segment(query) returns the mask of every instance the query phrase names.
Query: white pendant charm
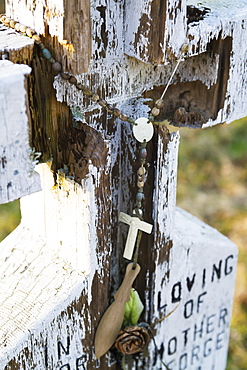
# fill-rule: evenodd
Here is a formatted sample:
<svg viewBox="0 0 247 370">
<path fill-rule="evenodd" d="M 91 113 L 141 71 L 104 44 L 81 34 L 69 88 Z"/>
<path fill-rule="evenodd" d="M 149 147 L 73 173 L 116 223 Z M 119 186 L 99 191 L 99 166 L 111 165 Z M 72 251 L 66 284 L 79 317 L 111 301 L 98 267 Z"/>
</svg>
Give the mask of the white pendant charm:
<svg viewBox="0 0 247 370">
<path fill-rule="evenodd" d="M 151 234 L 153 225 L 150 224 L 146 222 L 142 221 L 137 217 L 132 217 L 120 211 L 119 220 L 129 225 L 130 226 L 124 252 L 123 257 L 129 260 L 131 260 L 133 255 L 135 245 L 138 232 L 138 230 L 140 230 L 146 233 Z"/>
<path fill-rule="evenodd" d="M 151 140 L 153 136 L 154 130 L 152 123 L 145 117 L 140 117 L 142 118 L 139 118 L 134 122 L 138 125 L 133 125 L 133 133 L 136 140 L 142 143 L 145 141 L 147 142 Z"/>
</svg>

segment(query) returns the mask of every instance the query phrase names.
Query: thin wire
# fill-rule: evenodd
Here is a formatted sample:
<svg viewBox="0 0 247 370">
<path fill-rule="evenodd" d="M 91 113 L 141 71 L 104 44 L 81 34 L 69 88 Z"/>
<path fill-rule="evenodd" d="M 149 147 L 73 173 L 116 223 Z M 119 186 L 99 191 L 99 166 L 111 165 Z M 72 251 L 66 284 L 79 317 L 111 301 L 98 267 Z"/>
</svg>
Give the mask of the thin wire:
<svg viewBox="0 0 247 370">
<path fill-rule="evenodd" d="M 174 75 L 176 72 L 179 65 L 183 58 L 184 53 L 182 52 L 173 71 L 167 84 L 162 94 L 160 99 L 163 100 L 165 94 L 171 82 L 173 77 L 174 77 Z"/>
</svg>

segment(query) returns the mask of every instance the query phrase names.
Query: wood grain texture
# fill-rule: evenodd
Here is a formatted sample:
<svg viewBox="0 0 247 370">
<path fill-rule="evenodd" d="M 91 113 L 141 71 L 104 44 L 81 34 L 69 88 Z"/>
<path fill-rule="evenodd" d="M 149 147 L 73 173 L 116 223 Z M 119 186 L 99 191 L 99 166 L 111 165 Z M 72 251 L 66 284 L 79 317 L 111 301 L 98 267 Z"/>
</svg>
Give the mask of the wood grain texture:
<svg viewBox="0 0 247 370">
<path fill-rule="evenodd" d="M 67 55 L 67 68 L 71 73 L 78 74 L 88 71 L 89 64 L 91 59 L 92 37 L 92 30 L 90 12 L 90 0 L 77 1 L 65 0 L 64 3 L 64 31 L 63 38 L 67 40 L 70 45 L 64 47 L 64 54 Z"/>
</svg>

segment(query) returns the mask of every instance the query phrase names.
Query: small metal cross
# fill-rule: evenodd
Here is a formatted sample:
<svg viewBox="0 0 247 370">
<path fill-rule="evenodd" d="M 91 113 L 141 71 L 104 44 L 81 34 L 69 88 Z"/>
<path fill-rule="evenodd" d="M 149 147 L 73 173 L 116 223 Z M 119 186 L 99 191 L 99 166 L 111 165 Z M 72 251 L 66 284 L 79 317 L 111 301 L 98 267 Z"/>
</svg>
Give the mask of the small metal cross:
<svg viewBox="0 0 247 370">
<path fill-rule="evenodd" d="M 131 260 L 134 250 L 136 240 L 137 236 L 138 230 L 140 230 L 149 234 L 151 233 L 153 225 L 150 224 L 146 222 L 142 221 L 137 217 L 132 217 L 120 211 L 119 220 L 129 225 L 130 226 L 128 234 L 124 252 L 123 257 L 127 259 Z"/>
</svg>

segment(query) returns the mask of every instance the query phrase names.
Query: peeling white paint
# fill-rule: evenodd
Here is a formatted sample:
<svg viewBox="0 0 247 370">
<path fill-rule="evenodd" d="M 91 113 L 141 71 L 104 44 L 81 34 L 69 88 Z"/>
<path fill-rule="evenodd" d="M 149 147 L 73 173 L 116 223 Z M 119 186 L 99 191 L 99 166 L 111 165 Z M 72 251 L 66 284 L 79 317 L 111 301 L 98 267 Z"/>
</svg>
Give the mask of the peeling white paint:
<svg viewBox="0 0 247 370">
<path fill-rule="evenodd" d="M 91 299 L 91 286 L 95 271 L 104 266 L 97 266 L 96 251 L 97 240 L 96 233 L 97 208 L 95 202 L 92 181 L 92 176 L 97 174 L 92 167 L 90 173 L 81 186 L 69 180 L 64 180 L 60 187 L 54 188 L 53 176 L 48 166 L 44 164 L 36 167 L 41 176 L 43 190 L 21 199 L 22 223 L 1 243 L 1 261 L 0 316 L 1 325 L 0 332 L 0 342 L 5 344 L 1 349 L 1 363 L 2 367 L 6 364 L 7 360 L 12 358 L 29 343 L 30 351 L 35 349 L 30 339 L 32 335 L 44 337 L 49 343 L 49 351 L 55 351 L 57 337 L 61 331 L 66 331 L 70 326 L 65 315 L 59 316 L 62 310 L 66 309 L 69 304 L 80 297 L 84 288 L 87 299 L 87 304 L 90 305 Z M 69 335 L 83 337 L 81 315 L 75 312 L 73 316 L 73 325 L 80 322 Z M 41 370 L 44 357 L 42 353 L 36 358 Z M 81 342 L 75 339 L 71 339 L 74 346 L 78 346 Z M 71 347 L 71 355 L 80 357 L 77 351 L 73 352 Z M 64 341 L 68 336 L 63 336 Z M 38 359 L 42 356 L 42 361 Z"/>
<path fill-rule="evenodd" d="M 171 139 L 166 150 L 161 138 L 159 135 L 157 158 L 157 171 L 154 190 L 153 201 L 154 206 L 153 211 L 153 219 L 158 220 L 153 227 L 158 228 L 154 232 L 155 237 L 159 240 L 154 240 L 154 244 L 166 242 L 173 239 L 174 223 L 174 219 L 176 200 L 177 169 L 177 161 L 179 141 L 180 136 L 178 132 L 171 134 Z M 163 241 L 159 241 L 161 237 Z M 156 253 L 160 253 L 158 249 Z"/>
<path fill-rule="evenodd" d="M 177 209 L 175 217 L 175 225 L 173 243 L 169 265 L 165 262 L 157 266 L 155 274 L 155 307 L 154 318 L 160 318 L 170 312 L 179 304 L 178 308 L 166 319 L 157 326 L 157 332 L 155 338 L 159 351 L 163 345 L 162 359 L 172 370 L 185 369 L 195 370 L 199 368 L 210 370 L 225 370 L 226 366 L 231 315 L 235 281 L 237 260 L 237 247 L 229 239 L 183 210 Z M 159 353 L 153 369 L 161 369 L 160 355 Z M 151 344 L 150 348 L 155 353 L 155 347 Z"/>
<path fill-rule="evenodd" d="M 7 50 L 17 50 L 21 48 L 30 48 L 30 51 L 34 50 L 33 49 L 34 41 L 30 38 L 19 34 L 18 38 L 16 37 L 16 33 L 12 31 L 14 30 L 12 29 L 7 27 L 2 24 L 0 24 L 1 35 L 0 40 L 0 50 L 2 51 Z"/>
<path fill-rule="evenodd" d="M 111 103 L 117 103 L 133 97 L 139 96 L 145 91 L 151 89 L 155 86 L 165 86 L 170 76 L 174 66 L 157 66 L 155 70 L 151 64 L 141 62 L 137 60 L 139 48 L 133 49 L 133 38 L 138 29 L 140 18 L 145 13 L 150 19 L 151 0 L 136 1 L 128 0 L 126 8 L 126 15 L 124 15 L 122 3 L 113 1 L 105 2 L 94 0 L 91 3 L 92 35 L 92 59 L 88 73 L 76 77 L 81 81 L 91 86 L 92 90 L 97 90 Z M 212 125 L 225 121 L 229 122 L 242 117 L 247 108 L 247 86 L 245 79 L 246 50 L 244 41 L 247 37 L 245 21 L 247 17 L 247 5 L 246 0 L 242 0 L 233 6 L 231 2 L 199 1 L 190 1 L 168 0 L 166 12 L 166 28 L 164 44 L 178 56 L 182 45 L 189 37 L 191 48 L 189 56 L 197 55 L 206 51 L 208 43 L 215 38 L 233 36 L 233 49 L 231 55 L 230 75 L 224 108 L 219 112 L 216 121 L 210 121 L 208 125 Z M 41 0 L 34 8 L 30 0 L 27 7 L 21 6 L 23 0 L 17 0 L 14 7 L 7 4 L 7 14 L 20 19 L 30 19 L 35 25 L 37 32 L 42 32 L 43 23 L 39 25 L 38 20 L 43 22 L 43 7 L 50 10 L 54 17 L 47 20 L 51 34 L 58 36 L 62 33 L 62 25 L 58 26 L 63 16 L 62 2 L 58 3 L 50 0 L 48 4 L 43 4 Z M 179 81 L 194 81 L 198 79 L 208 87 L 215 83 L 215 77 L 218 72 L 217 56 L 213 56 L 211 62 L 209 56 L 205 66 L 197 58 L 195 73 L 193 66 L 193 57 L 182 63 L 172 83 Z M 56 78 L 54 86 L 57 90 L 57 97 L 59 101 L 64 101 L 71 106 L 83 106 L 87 112 L 94 107 L 71 85 Z M 186 25 L 186 5 L 210 8 L 203 20 Z M 107 44 L 99 42 L 103 24 L 107 35 Z M 105 7 L 105 18 L 100 17 L 99 7 Z M 148 38 L 144 35 L 140 47 L 145 47 Z M 99 56 L 101 52 L 105 52 L 105 58 L 96 57 L 96 50 Z M 136 58 L 131 58 L 124 55 L 124 42 L 126 53 Z M 132 51 L 128 51 L 129 44 Z M 240 43 L 243 48 L 238 48 Z M 93 78 L 94 84 L 90 83 Z M 243 81 L 240 85 L 238 81 Z"/>
<path fill-rule="evenodd" d="M 29 146 L 28 130 L 28 118 L 26 112 L 26 92 L 24 84 L 25 79 L 25 75 L 31 73 L 31 68 L 25 65 L 14 64 L 7 60 L 1 60 L 0 63 L 0 161 L 0 203 L 7 203 L 33 192 L 40 190 L 40 183 L 38 175 L 34 170 L 36 161 L 31 155 L 31 150 Z"/>
<path fill-rule="evenodd" d="M 23 6 L 23 0 L 15 0 L 14 2 L 8 1 L 6 3 L 6 14 L 13 19 L 30 27 L 36 30 L 40 34 L 45 34 L 45 29 L 44 18 L 49 26 L 49 31 L 52 36 L 56 36 L 63 39 L 64 6 L 64 2 L 60 0 L 45 0 L 37 1 L 29 0 L 25 1 L 25 6 Z"/>
<path fill-rule="evenodd" d="M 181 47 L 183 44 L 188 42 L 186 32 L 187 27 L 186 22 L 186 10 L 187 2 L 179 0 L 167 0 L 166 19 L 166 30 L 165 34 L 164 43 L 165 47 L 171 49 L 178 58 L 181 52 Z M 165 53 L 164 57 L 164 61 L 167 61 L 167 56 Z"/>
</svg>

